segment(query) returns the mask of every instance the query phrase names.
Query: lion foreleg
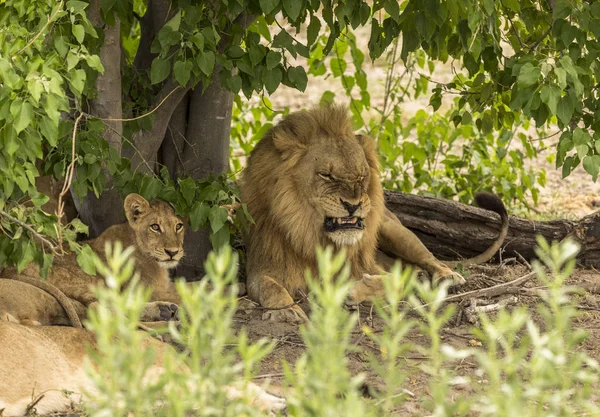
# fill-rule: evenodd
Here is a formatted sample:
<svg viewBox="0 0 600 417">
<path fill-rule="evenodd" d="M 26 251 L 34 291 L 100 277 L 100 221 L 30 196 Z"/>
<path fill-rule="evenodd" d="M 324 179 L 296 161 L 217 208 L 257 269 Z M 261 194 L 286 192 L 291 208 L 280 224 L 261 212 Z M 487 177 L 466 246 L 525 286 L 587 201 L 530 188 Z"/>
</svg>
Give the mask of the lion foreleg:
<svg viewBox="0 0 600 417">
<path fill-rule="evenodd" d="M 295 324 L 301 324 L 308 321 L 308 317 L 301 307 L 295 304 L 289 292 L 280 284 L 270 277 L 265 275 L 248 277 L 248 291 L 250 298 L 258 302 L 261 306 L 267 310 L 262 316 L 263 320 L 283 321 Z"/>
<path fill-rule="evenodd" d="M 461 284 L 465 282 L 464 278 L 459 274 L 453 271 L 446 265 L 437 259 L 425 246 L 414 233 L 402 225 L 395 215 L 387 209 L 385 209 L 385 215 L 379 229 L 379 235 L 378 244 L 380 249 L 401 259 L 422 268 L 430 274 L 434 281 L 441 279 L 451 278 L 456 284 Z"/>
</svg>

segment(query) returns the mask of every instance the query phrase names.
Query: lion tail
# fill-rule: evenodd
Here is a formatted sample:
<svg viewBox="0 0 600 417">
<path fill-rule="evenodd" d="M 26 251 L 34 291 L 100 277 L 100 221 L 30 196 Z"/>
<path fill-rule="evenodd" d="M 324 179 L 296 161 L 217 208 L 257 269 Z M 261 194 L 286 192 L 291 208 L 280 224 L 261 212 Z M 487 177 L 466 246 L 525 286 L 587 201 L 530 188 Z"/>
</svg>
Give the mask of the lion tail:
<svg viewBox="0 0 600 417">
<path fill-rule="evenodd" d="M 83 328 L 81 321 L 71 300 L 60 289 L 49 283 L 38 279 L 22 275 L 19 275 L 17 280 L 38 288 L 52 295 L 59 303 L 67 315 L 73 327 L 78 328 Z"/>
<path fill-rule="evenodd" d="M 476 193 L 475 200 L 479 207 L 492 211 L 500 215 L 501 221 L 501 230 L 498 236 L 490 247 L 482 253 L 474 257 L 465 260 L 449 262 L 444 261 L 444 263 L 453 268 L 459 264 L 463 265 L 475 265 L 484 263 L 490 260 L 502 246 L 507 235 L 509 227 L 509 217 L 505 206 L 501 199 L 495 194 L 487 192 Z"/>
</svg>

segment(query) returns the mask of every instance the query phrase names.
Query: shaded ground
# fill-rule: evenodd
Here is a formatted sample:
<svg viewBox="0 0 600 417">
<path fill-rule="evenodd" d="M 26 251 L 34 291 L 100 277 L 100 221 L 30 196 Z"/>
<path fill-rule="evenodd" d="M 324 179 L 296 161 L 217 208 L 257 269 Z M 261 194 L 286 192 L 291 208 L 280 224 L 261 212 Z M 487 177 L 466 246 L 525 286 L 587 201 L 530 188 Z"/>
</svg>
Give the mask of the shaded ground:
<svg viewBox="0 0 600 417">
<path fill-rule="evenodd" d="M 237 328 L 245 328 L 251 340 L 266 338 L 276 341 L 276 348 L 261 364 L 257 380 L 269 379 L 273 385 L 284 385 L 282 361 L 293 364 L 303 353 L 305 349 L 298 327 L 292 325 L 261 320 L 261 316 L 264 311 L 255 308 L 255 304 L 243 297 L 235 319 Z M 359 349 L 348 354 L 349 368 L 353 374 L 365 373 L 366 377 L 365 383 L 369 389 L 376 389 L 381 382 L 368 363 L 368 353 L 379 354 L 377 347 L 361 330 L 361 326 L 367 326 L 374 332 L 380 332 L 384 326 L 382 321 L 369 307 L 361 307 L 359 323 L 356 327 L 352 339 L 352 344 Z M 403 388 L 411 392 L 398 415 L 422 416 L 428 413 L 422 406 L 422 402 L 428 398 L 428 376 L 420 370 L 419 366 L 425 358 L 414 353 L 404 358 L 403 369 L 410 374 L 407 385 Z M 600 294 L 587 293 L 583 296 L 576 296 L 575 301 L 583 312 L 574 325 L 588 332 L 589 336 L 580 347 L 596 360 L 600 360 L 600 328 L 598 324 L 600 317 Z M 470 269 L 471 279 L 459 292 L 479 289 L 511 281 L 527 274 L 530 270 L 528 266 L 509 261 L 502 265 L 475 266 Z M 457 304 L 457 312 L 443 329 L 441 333 L 444 342 L 458 348 L 474 348 L 481 347 L 481 342 L 476 339 L 471 332 L 474 325 L 468 322 L 464 309 L 470 305 L 470 297 Z M 598 286 L 600 281 L 598 271 L 578 269 L 568 282 L 569 285 Z M 472 376 L 477 366 L 472 359 L 465 359 L 452 366 L 456 374 L 464 376 Z M 540 301 L 538 297 L 530 295 L 509 295 L 516 298 L 516 303 L 506 308 L 518 305 L 526 305 L 531 307 L 534 318 L 538 319 L 534 306 Z M 417 330 L 412 330 L 405 340 L 416 345 L 423 346 L 428 345 L 428 337 Z M 534 277 L 525 283 L 522 288 L 530 289 L 538 289 L 543 285 Z M 466 385 L 458 385 L 453 388 L 463 394 L 468 394 L 470 387 Z M 500 298 L 476 297 L 478 304 L 488 301 L 495 302 Z M 303 308 L 307 308 L 307 303 L 302 303 Z"/>
</svg>

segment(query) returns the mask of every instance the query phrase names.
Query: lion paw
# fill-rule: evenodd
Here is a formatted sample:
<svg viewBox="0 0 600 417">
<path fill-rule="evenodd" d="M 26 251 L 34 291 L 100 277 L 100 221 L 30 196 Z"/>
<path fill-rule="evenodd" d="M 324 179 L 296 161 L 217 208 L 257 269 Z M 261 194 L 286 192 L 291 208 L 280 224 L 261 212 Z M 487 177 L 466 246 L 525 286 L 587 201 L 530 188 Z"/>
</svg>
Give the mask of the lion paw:
<svg viewBox="0 0 600 417">
<path fill-rule="evenodd" d="M 442 271 L 434 273 L 433 278 L 433 283 L 436 284 L 442 281 L 449 280 L 453 281 L 453 285 L 461 285 L 466 283 L 465 279 L 460 273 L 453 271 L 448 268 L 446 268 Z"/>
<path fill-rule="evenodd" d="M 176 304 L 168 302 L 156 301 L 158 302 L 151 302 L 147 304 L 142 314 L 141 319 L 142 322 L 165 321 L 178 320 L 178 312 L 179 308 Z"/>
<path fill-rule="evenodd" d="M 274 416 L 276 411 L 284 410 L 287 406 L 287 402 L 285 398 L 282 398 L 269 393 L 260 387 L 256 386 L 251 390 L 255 392 L 253 392 L 252 405 L 262 411 L 267 411 L 269 416 Z"/>
<path fill-rule="evenodd" d="M 269 310 L 265 312 L 262 316 L 262 320 L 268 320 L 272 321 L 285 322 L 298 325 L 303 324 L 308 322 L 308 318 L 305 312 L 298 306 L 296 305 L 289 308 L 278 310 Z"/>
</svg>

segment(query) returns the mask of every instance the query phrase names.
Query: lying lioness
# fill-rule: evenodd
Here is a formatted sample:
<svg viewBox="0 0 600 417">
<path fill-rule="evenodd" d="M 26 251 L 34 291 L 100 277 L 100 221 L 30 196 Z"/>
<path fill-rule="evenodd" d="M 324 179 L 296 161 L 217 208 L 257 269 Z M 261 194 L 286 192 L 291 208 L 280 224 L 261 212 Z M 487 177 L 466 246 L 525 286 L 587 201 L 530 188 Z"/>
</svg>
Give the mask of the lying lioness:
<svg viewBox="0 0 600 417">
<path fill-rule="evenodd" d="M 38 414 L 42 415 L 50 413 L 68 411 L 72 401 L 77 402 L 84 400 L 83 393 L 93 394 L 95 387 L 84 371 L 83 363 L 87 359 L 87 348 L 95 346 L 94 334 L 86 330 L 59 326 L 38 326 L 34 327 L 4 322 L 0 322 L 0 416 L 4 417 L 29 415 L 29 404 L 33 405 Z M 286 403 L 285 399 L 271 395 L 255 384 L 249 383 L 244 386 L 231 386 L 226 388 L 228 398 L 233 399 L 241 397 L 242 390 L 248 393 L 254 406 L 269 413 L 285 408 Z M 145 348 L 154 348 L 156 360 L 144 379 L 152 378 L 163 371 L 163 357 L 170 346 L 151 338 L 145 338 Z M 75 393 L 68 398 L 64 392 Z"/>
</svg>

